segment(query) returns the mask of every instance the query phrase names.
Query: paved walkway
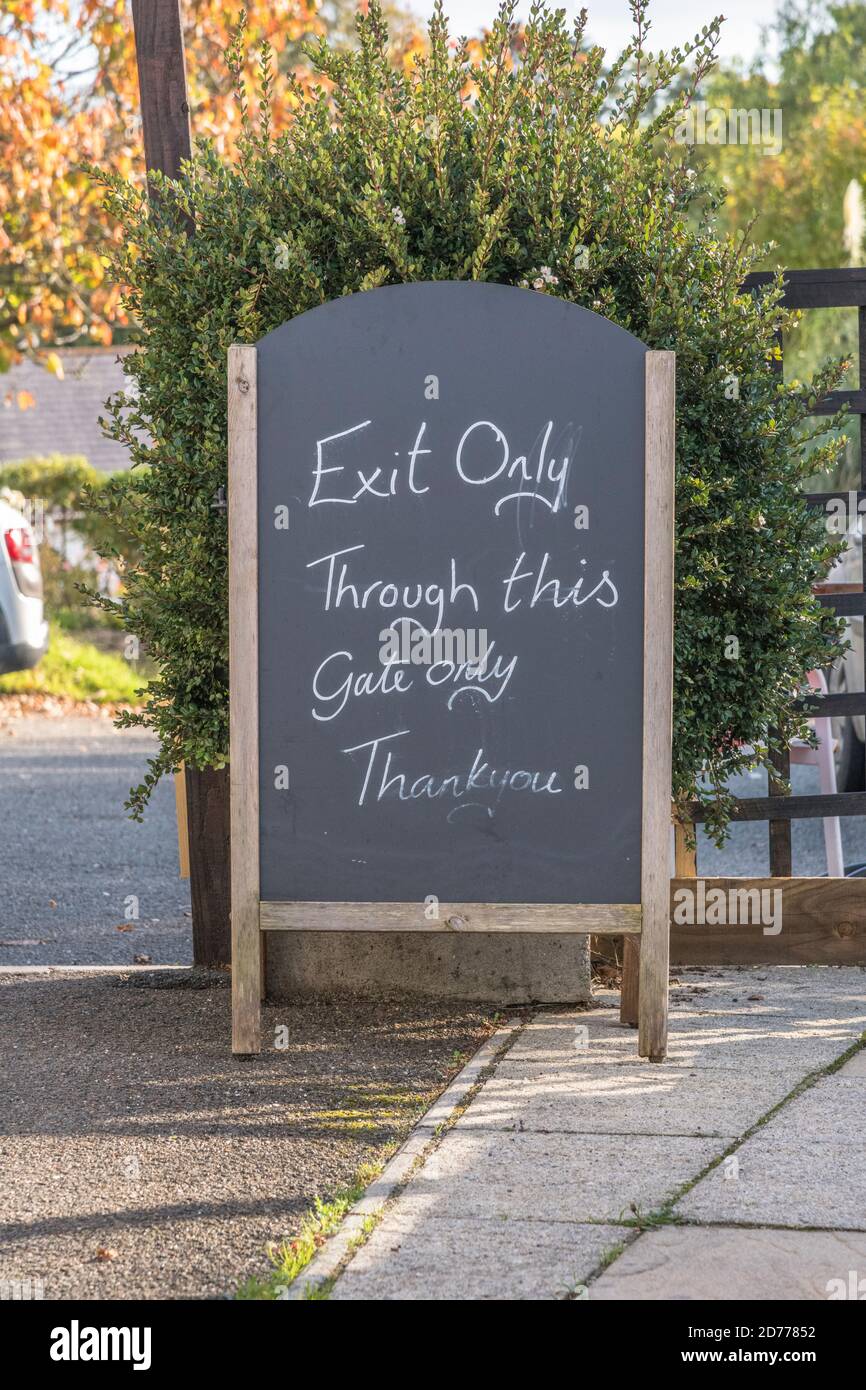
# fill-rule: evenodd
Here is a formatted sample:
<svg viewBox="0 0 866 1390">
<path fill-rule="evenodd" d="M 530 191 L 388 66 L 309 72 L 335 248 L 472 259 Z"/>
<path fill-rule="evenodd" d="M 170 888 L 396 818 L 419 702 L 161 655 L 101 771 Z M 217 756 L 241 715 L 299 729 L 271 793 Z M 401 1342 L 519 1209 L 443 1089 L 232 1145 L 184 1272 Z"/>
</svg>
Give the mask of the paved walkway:
<svg viewBox="0 0 866 1390">
<path fill-rule="evenodd" d="M 441 1135 L 415 1133 L 415 1153 L 427 1152 L 364 1243 L 355 1248 L 330 1294 L 335 1299 L 767 1299 L 824 1298 L 850 1289 L 852 1270 L 866 1295 L 866 1051 L 835 1067 L 866 1030 L 866 970 L 789 968 L 683 974 L 673 993 L 669 1060 L 659 1066 L 637 1060 L 635 1033 L 619 1025 L 612 994 L 590 1012 L 539 1013 L 512 1038 L 457 1120 Z M 335 1267 L 327 1246 L 301 1279 L 312 1286 Z"/>
</svg>

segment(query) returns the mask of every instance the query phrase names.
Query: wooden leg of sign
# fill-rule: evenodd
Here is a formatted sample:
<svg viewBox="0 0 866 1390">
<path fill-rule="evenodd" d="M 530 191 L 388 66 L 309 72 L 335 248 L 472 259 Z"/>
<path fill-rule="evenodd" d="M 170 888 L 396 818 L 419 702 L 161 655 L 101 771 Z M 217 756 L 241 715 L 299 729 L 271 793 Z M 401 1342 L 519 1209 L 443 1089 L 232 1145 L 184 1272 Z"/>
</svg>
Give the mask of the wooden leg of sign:
<svg viewBox="0 0 866 1390">
<path fill-rule="evenodd" d="M 625 938 L 620 1017 L 623 1022 L 635 1027 L 638 1023 L 639 1002 L 640 938 Z M 696 878 L 696 847 L 690 847 L 687 836 L 687 830 L 693 831 L 693 827 L 687 827 L 678 819 L 674 819 L 674 874 L 677 879 Z"/>
<path fill-rule="evenodd" d="M 675 354 L 650 351 L 646 359 L 645 550 L 644 609 L 643 795 L 641 877 L 642 928 L 640 950 L 639 1016 L 639 1054 L 661 1062 L 666 1056 L 669 964 L 670 829 L 672 709 L 674 503 L 675 461 Z"/>
<path fill-rule="evenodd" d="M 230 740 L 232 999 L 232 1051 L 239 1055 L 260 1051 L 260 1003 L 262 988 L 261 934 L 259 916 L 258 692 L 256 348 L 234 345 L 228 352 L 228 453 Z"/>
<path fill-rule="evenodd" d="M 639 981 L 640 959 L 640 936 L 623 936 L 623 955 L 622 964 L 620 1018 L 621 1022 L 631 1027 L 637 1027 L 639 1018 Z"/>
<path fill-rule="evenodd" d="M 211 768 L 198 769 L 187 765 L 185 771 L 190 846 L 190 897 L 192 913 L 193 957 L 195 965 L 224 966 L 231 960 L 230 893 L 230 843 L 228 770 Z"/>
<path fill-rule="evenodd" d="M 179 866 L 179 875 L 181 879 L 189 879 L 190 874 L 188 812 L 187 803 L 185 768 L 182 762 L 179 769 L 174 775 L 178 842 Z"/>
</svg>

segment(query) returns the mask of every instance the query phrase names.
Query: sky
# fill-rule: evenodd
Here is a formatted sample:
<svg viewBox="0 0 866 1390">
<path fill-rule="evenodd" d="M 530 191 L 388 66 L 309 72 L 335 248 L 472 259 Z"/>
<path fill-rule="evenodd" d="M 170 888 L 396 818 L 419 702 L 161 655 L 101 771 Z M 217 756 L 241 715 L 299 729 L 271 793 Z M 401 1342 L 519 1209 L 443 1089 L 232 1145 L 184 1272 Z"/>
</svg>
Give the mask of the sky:
<svg viewBox="0 0 866 1390">
<path fill-rule="evenodd" d="M 680 46 L 719 13 L 726 15 L 718 54 L 726 61 L 738 56 L 749 60 L 760 49 L 761 29 L 772 20 L 776 7 L 775 0 L 651 0 L 649 13 L 652 25 L 648 46 L 654 50 Z M 631 18 L 627 0 L 582 0 L 589 13 L 588 37 L 609 50 L 621 50 L 630 39 Z M 497 0 L 444 0 L 452 34 L 472 34 L 489 25 L 496 9 Z M 428 17 L 433 7 L 433 0 L 408 0 L 409 7 L 422 18 Z M 556 7 L 565 8 L 570 18 L 578 13 L 582 5 L 571 0 L 556 0 Z M 529 9 L 528 0 L 521 0 L 518 17 L 526 19 Z"/>
</svg>

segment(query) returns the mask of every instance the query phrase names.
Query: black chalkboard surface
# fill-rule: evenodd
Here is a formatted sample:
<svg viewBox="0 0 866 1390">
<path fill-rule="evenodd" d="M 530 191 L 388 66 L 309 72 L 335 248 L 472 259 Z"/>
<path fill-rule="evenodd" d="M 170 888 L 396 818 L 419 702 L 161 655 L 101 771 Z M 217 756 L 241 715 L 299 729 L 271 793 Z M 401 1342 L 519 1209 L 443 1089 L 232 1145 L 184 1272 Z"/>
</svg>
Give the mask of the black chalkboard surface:
<svg viewBox="0 0 866 1390">
<path fill-rule="evenodd" d="M 258 480 L 260 896 L 267 901 L 454 902 L 519 903 L 640 903 L 641 773 L 643 726 L 645 345 L 609 321 L 543 293 L 489 284 L 445 282 L 389 287 L 332 302 L 288 322 L 258 343 Z M 382 661 L 383 633 L 394 630 L 418 642 L 415 662 Z M 460 632 L 471 656 L 486 651 L 486 662 L 461 662 Z M 435 629 L 458 634 L 437 654 Z"/>
</svg>

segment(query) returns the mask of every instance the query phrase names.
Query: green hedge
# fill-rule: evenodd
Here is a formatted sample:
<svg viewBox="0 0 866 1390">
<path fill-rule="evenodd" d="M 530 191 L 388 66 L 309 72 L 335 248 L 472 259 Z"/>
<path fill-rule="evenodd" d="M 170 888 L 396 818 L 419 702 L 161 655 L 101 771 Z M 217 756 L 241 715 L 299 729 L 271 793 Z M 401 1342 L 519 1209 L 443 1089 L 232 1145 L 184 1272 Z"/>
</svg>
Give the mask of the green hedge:
<svg viewBox="0 0 866 1390">
<path fill-rule="evenodd" d="M 213 501 L 226 479 L 226 352 L 232 341 L 252 342 L 284 321 L 336 296 L 405 281 L 468 278 L 535 287 L 606 315 L 654 347 L 678 354 L 675 792 L 714 800 L 711 823 L 718 834 L 725 820 L 724 780 L 749 762 L 744 744 L 765 753 L 771 725 L 787 740 L 804 728 L 791 711 L 791 694 L 809 670 L 833 659 L 839 626 L 810 593 L 838 548 L 797 494 L 802 477 L 834 462 L 834 442 L 805 462 L 809 405 L 839 378 L 829 367 L 809 386 L 784 386 L 773 372 L 777 334 L 793 321 L 780 307 L 780 282 L 756 297 L 741 291 L 742 280 L 763 250 L 722 238 L 715 217 L 722 193 L 701 183 L 672 132 L 713 60 L 719 25 L 711 25 L 681 52 L 651 57 L 645 48 L 646 0 L 634 0 L 636 44 L 612 65 L 584 42 L 584 17 L 570 30 L 562 14 L 535 6 L 523 38 L 511 26 L 513 6 L 505 5 L 482 52 L 451 44 L 440 8 L 430 23 L 428 52 L 407 75 L 389 63 L 385 26 L 376 3 L 358 19 L 358 51 L 316 48 L 314 62 L 325 81 L 317 92 L 299 90 L 292 128 L 274 140 L 268 122 L 272 56 L 262 49 L 260 104 L 233 163 L 203 142 L 178 184 L 162 181 L 155 215 L 141 186 L 106 174 L 107 206 L 124 233 L 111 254 L 144 348 L 123 363 L 137 390 L 113 402 L 111 431 L 149 471 L 125 517 L 142 554 L 123 601 L 124 622 L 143 637 L 162 670 L 137 721 L 157 730 L 163 749 L 130 803 L 137 814 L 157 776 L 183 759 L 199 766 L 223 766 L 228 758 L 226 523 Z M 239 73 L 242 36 L 227 61 Z"/>
</svg>

